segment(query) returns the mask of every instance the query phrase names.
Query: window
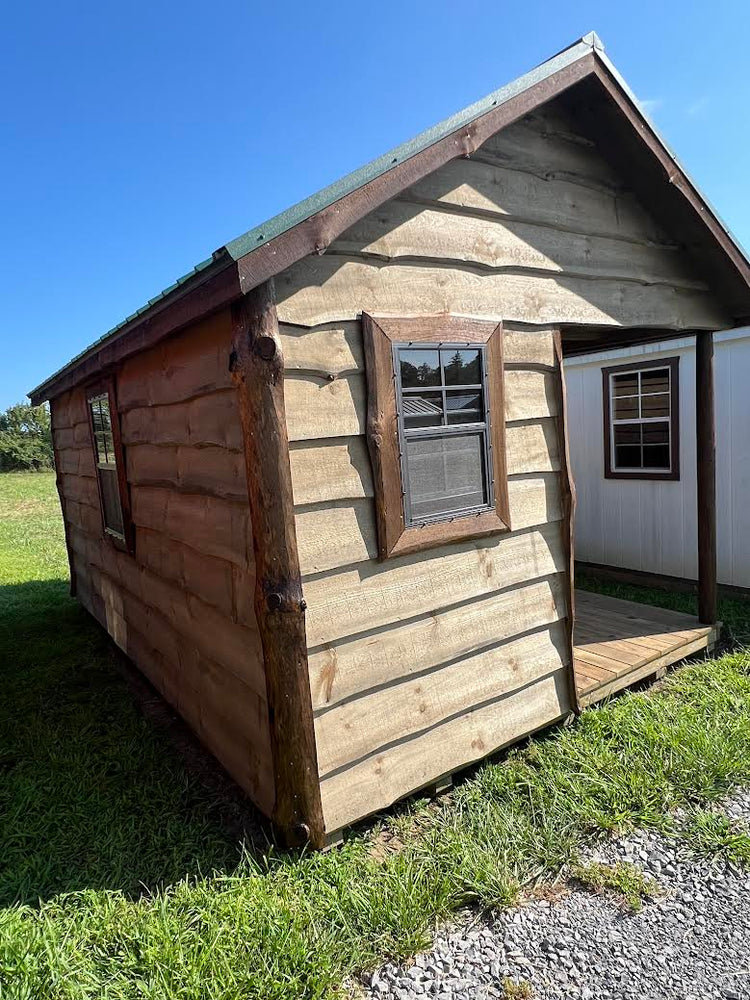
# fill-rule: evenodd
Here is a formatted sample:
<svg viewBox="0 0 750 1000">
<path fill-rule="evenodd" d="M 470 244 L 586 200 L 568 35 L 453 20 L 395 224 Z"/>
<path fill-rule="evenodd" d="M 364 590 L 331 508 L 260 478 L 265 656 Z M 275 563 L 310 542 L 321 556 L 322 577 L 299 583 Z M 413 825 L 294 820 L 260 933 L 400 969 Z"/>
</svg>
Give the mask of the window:
<svg viewBox="0 0 750 1000">
<path fill-rule="evenodd" d="M 113 384 L 109 382 L 90 391 L 87 397 L 104 532 L 123 548 L 131 549 L 132 531 L 129 515 L 129 502 L 125 472 Z"/>
<path fill-rule="evenodd" d="M 679 452 L 678 357 L 603 369 L 603 381 L 605 432 L 605 477 L 610 478 L 679 480 Z"/>
<path fill-rule="evenodd" d="M 505 460 L 502 353 L 502 329 L 497 324 L 446 316 L 410 320 L 378 319 L 363 315 L 368 384 L 368 441 L 374 469 L 380 558 L 509 529 Z"/>
</svg>

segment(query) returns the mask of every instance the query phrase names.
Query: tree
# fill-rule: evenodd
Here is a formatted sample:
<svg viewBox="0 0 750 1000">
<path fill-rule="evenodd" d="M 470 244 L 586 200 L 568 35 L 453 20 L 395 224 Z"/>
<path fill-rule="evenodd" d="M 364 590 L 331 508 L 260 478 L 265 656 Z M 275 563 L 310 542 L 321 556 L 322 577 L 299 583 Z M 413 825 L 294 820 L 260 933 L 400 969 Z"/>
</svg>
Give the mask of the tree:
<svg viewBox="0 0 750 1000">
<path fill-rule="evenodd" d="M 35 406 L 24 403 L 19 403 L 8 408 L 4 413 L 0 413 L 0 471 L 36 471 L 53 467 L 53 451 L 49 408 L 45 405 Z"/>
</svg>

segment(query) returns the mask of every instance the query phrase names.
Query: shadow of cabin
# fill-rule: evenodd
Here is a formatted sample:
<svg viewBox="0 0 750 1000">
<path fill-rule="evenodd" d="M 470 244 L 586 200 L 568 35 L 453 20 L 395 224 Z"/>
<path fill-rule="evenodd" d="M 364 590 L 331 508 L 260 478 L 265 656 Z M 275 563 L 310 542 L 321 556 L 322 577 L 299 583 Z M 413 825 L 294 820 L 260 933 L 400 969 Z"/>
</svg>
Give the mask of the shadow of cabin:
<svg viewBox="0 0 750 1000">
<path fill-rule="evenodd" d="M 265 855 L 272 829 L 188 729 L 78 603 L 68 598 L 66 580 L 43 580 L 0 587 L 0 659 L 4 691 L 0 712 L 0 809 L 0 907 L 22 902 L 32 906 L 57 894 L 103 888 L 136 897 L 185 878 L 235 870 L 244 848 Z"/>
</svg>

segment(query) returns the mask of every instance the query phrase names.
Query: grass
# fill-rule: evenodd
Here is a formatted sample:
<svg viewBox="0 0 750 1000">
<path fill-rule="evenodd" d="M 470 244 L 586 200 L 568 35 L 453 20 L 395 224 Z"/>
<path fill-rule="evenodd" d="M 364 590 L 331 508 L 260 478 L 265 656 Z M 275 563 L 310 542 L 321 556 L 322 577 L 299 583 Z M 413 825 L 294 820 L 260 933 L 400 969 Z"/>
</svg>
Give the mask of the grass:
<svg viewBox="0 0 750 1000">
<path fill-rule="evenodd" d="M 664 829 L 675 806 L 700 812 L 735 785 L 750 783 L 750 655 L 740 648 L 716 660 L 693 664 L 672 675 L 656 694 L 631 693 L 478 768 L 439 803 L 412 802 L 348 838 L 343 847 L 324 855 L 284 854 L 241 839 L 221 786 L 187 764 L 163 727 L 143 718 L 107 637 L 66 594 L 66 564 L 52 476 L 0 475 L 0 775 L 0 996 L 14 1000 L 233 1000 L 302 1000 L 345 995 L 344 977 L 388 957 L 403 958 L 426 944 L 432 924 L 463 904 L 506 905 L 524 888 L 555 876 L 575 862 L 582 844 L 607 832 L 641 826 Z M 721 615 L 740 635 L 747 626 L 747 605 L 725 601 Z M 727 839 L 706 820 L 697 821 L 706 842 Z M 654 592 L 661 602 L 689 599 Z"/>
<path fill-rule="evenodd" d="M 581 885 L 598 894 L 605 892 L 613 893 L 621 902 L 624 907 L 634 912 L 640 910 L 644 899 L 655 899 L 659 892 L 658 884 L 651 878 L 646 876 L 638 866 L 624 862 L 617 862 L 611 865 L 599 862 L 575 863 L 571 869 L 571 877 Z"/>
</svg>

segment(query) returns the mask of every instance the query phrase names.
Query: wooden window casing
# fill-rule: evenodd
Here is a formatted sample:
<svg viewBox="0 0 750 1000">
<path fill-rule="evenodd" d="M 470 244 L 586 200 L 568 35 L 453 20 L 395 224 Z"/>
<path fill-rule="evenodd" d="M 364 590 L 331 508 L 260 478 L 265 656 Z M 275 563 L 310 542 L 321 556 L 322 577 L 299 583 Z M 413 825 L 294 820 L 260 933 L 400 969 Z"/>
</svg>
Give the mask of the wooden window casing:
<svg viewBox="0 0 750 1000">
<path fill-rule="evenodd" d="M 606 479 L 676 481 L 680 479 L 679 447 L 679 357 L 635 362 L 602 369 L 604 432 L 604 471 Z M 661 369 L 668 373 L 668 390 L 649 391 L 649 386 L 644 387 L 643 376 L 656 376 Z M 633 393 L 614 396 L 616 380 L 633 375 L 636 387 Z M 661 425 L 668 425 L 668 442 L 650 443 L 645 436 L 648 429 L 653 427 L 659 433 Z M 665 448 L 669 463 L 662 462 L 656 465 L 647 465 L 647 452 Z M 640 449 L 640 462 L 631 464 L 618 460 L 618 448 L 621 456 L 628 448 L 633 455 Z M 656 401 L 662 409 L 666 403 L 668 411 L 650 415 L 644 404 L 648 401 Z M 631 413 L 618 417 L 615 399 L 624 400 Z M 625 434 L 629 428 L 634 434 L 633 444 L 617 439 L 618 430 Z M 635 443 L 635 436 L 639 436 L 639 443 Z"/>
<path fill-rule="evenodd" d="M 409 319 L 375 318 L 365 313 L 362 317 L 368 392 L 367 438 L 373 469 L 379 558 L 384 559 L 454 542 L 511 530 L 506 469 L 502 324 L 446 315 Z M 481 384 L 484 411 L 478 421 L 452 426 L 447 422 L 412 433 L 405 428 L 401 401 L 404 396 L 396 366 L 399 350 L 411 349 L 449 350 L 480 349 L 483 361 Z M 439 512 L 414 518 L 407 492 L 408 463 L 405 446 L 411 439 L 437 437 L 444 441 L 464 434 L 481 436 L 482 440 L 486 496 L 471 509 Z M 441 364 L 441 384 L 425 390 L 445 394 L 445 378 Z"/>
<path fill-rule="evenodd" d="M 134 536 L 124 458 L 117 407 L 114 380 L 110 378 L 88 385 L 86 391 L 86 400 L 96 472 L 103 532 L 116 547 L 130 552 L 134 551 Z"/>
</svg>

